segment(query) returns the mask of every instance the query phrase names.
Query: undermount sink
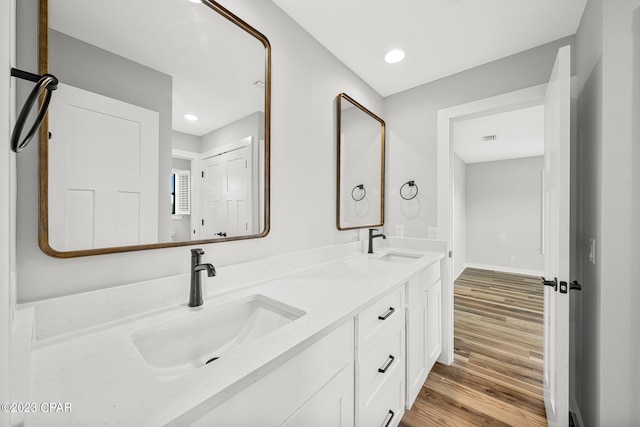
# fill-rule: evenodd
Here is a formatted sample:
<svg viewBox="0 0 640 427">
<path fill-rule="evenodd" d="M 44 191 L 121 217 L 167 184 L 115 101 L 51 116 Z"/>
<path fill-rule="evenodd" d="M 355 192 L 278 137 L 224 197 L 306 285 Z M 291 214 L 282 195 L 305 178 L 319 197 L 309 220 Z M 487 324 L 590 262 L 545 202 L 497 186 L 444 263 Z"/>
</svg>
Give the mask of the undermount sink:
<svg viewBox="0 0 640 427">
<path fill-rule="evenodd" d="M 408 263 L 416 260 L 417 259 L 422 257 L 424 255 L 418 254 L 393 252 L 389 252 L 379 257 L 374 259 L 382 261 L 398 263 Z"/>
<path fill-rule="evenodd" d="M 159 376 L 171 378 L 183 375 L 216 360 L 240 345 L 260 338 L 286 325 L 305 314 L 305 312 L 261 295 L 257 294 L 231 303 L 209 308 L 179 320 L 168 322 L 135 332 L 130 338 L 146 362 Z"/>
</svg>

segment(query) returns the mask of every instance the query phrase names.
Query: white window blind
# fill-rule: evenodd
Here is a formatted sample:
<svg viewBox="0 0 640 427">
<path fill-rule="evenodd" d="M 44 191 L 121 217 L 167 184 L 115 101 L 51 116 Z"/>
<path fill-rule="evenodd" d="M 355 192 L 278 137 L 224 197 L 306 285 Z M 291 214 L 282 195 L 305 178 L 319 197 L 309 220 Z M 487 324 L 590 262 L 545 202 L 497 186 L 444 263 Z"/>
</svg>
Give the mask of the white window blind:
<svg viewBox="0 0 640 427">
<path fill-rule="evenodd" d="M 175 170 L 173 171 L 175 178 L 175 215 L 190 215 L 191 199 L 191 184 L 190 171 L 186 170 Z"/>
</svg>

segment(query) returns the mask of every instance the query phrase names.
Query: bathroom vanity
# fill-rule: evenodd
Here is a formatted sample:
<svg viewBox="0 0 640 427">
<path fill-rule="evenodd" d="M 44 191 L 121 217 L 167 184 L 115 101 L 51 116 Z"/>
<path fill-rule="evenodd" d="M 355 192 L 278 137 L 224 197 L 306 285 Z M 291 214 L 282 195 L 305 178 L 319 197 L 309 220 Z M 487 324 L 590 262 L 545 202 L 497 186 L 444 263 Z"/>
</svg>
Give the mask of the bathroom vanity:
<svg viewBox="0 0 640 427">
<path fill-rule="evenodd" d="M 218 277 L 204 279 L 205 293 L 204 304 L 197 308 L 186 307 L 188 278 L 182 276 L 24 305 L 21 310 L 34 310 L 36 338 L 32 347 L 30 401 L 59 401 L 71 404 L 71 412 L 27 414 L 27 425 L 66 426 L 95 424 L 118 425 L 183 425 L 338 426 L 399 425 L 405 407 L 410 407 L 440 351 L 440 265 L 444 252 L 401 248 L 377 248 L 375 255 L 352 250 L 357 244 L 349 244 L 218 269 Z M 154 284 L 160 293 L 164 288 L 184 290 L 184 302 L 164 306 L 145 297 L 144 290 Z M 102 300 L 90 310 L 72 307 Z M 42 325 L 47 319 L 54 320 L 53 326 Z"/>
</svg>

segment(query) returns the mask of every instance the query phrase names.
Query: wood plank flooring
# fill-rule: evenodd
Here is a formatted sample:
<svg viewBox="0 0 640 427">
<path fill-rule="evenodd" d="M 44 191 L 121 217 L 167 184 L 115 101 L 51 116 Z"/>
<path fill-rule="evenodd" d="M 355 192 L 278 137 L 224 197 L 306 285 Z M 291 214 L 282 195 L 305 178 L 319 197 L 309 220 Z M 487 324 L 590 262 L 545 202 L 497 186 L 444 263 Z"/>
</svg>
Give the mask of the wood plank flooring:
<svg viewBox="0 0 640 427">
<path fill-rule="evenodd" d="M 537 426 L 547 426 L 542 392 L 543 370 L 543 288 L 540 283 L 541 278 L 467 268 L 454 284 L 454 337 L 455 359 L 451 367 L 436 363 L 411 410 L 406 412 L 399 427 L 413 427 L 516 426 L 520 427 Z"/>
</svg>

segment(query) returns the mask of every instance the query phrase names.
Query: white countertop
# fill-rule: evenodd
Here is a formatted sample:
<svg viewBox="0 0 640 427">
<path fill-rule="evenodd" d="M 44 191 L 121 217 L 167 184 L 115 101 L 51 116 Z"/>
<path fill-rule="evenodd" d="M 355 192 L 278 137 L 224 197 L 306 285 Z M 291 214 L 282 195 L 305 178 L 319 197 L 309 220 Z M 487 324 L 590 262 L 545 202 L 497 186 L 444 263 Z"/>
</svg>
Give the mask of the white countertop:
<svg viewBox="0 0 640 427">
<path fill-rule="evenodd" d="M 203 307 L 174 306 L 107 327 L 89 329 L 33 347 L 31 364 L 32 374 L 30 402 L 70 403 L 70 411 L 44 413 L 39 410 L 27 418 L 28 426 L 148 425 L 152 426 L 165 425 L 198 405 L 211 409 L 270 371 L 307 346 L 318 340 L 367 307 L 406 282 L 412 275 L 443 258 L 443 253 L 401 249 L 397 251 L 424 255 L 409 263 L 384 262 L 374 259 L 391 250 L 385 249 L 374 255 L 362 254 L 296 272 L 267 282 L 215 297 L 206 297 Z M 304 311 L 305 315 L 259 339 L 243 344 L 212 363 L 173 380 L 159 378 L 147 364 L 130 338 L 135 332 L 158 324 L 192 315 L 194 311 L 211 310 L 230 302 L 255 294 L 259 294 Z"/>
</svg>

